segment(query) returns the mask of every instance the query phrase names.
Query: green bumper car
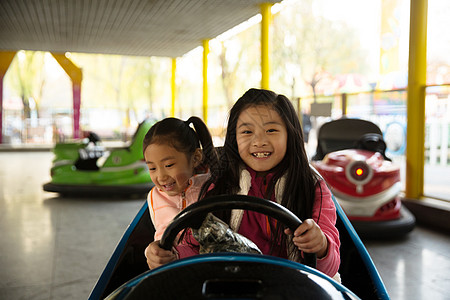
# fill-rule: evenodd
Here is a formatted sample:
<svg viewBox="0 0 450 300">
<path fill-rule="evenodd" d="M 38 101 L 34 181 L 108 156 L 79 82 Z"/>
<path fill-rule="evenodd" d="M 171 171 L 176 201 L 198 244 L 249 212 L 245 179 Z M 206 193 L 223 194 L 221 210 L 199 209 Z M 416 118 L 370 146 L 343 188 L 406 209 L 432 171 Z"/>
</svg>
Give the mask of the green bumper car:
<svg viewBox="0 0 450 300">
<path fill-rule="evenodd" d="M 76 142 L 56 144 L 53 150 L 55 156 L 51 170 L 51 181 L 43 185 L 44 191 L 58 193 L 64 196 L 70 195 L 81 196 L 127 196 L 147 194 L 153 186 L 148 170 L 143 157 L 142 145 L 144 136 L 155 121 L 151 120 L 144 120 L 138 127 L 130 143 L 127 147 L 108 150 L 99 144 L 99 138 L 92 132 L 88 138 Z"/>
</svg>

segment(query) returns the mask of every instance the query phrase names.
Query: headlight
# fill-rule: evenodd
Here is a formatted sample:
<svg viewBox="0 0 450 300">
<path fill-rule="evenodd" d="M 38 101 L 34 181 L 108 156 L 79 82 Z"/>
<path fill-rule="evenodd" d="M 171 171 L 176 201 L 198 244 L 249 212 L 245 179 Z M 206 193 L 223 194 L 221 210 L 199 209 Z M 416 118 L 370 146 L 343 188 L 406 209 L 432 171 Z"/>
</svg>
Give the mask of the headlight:
<svg viewBox="0 0 450 300">
<path fill-rule="evenodd" d="M 351 161 L 347 166 L 345 171 L 347 179 L 352 183 L 356 185 L 358 193 L 362 193 L 363 187 L 363 185 L 370 181 L 373 176 L 373 171 L 371 167 L 364 161 Z"/>
<path fill-rule="evenodd" d="M 371 170 L 369 166 L 364 162 L 357 162 L 353 164 L 350 169 L 350 176 L 355 180 L 360 181 L 358 182 L 363 181 L 368 177 Z"/>
</svg>

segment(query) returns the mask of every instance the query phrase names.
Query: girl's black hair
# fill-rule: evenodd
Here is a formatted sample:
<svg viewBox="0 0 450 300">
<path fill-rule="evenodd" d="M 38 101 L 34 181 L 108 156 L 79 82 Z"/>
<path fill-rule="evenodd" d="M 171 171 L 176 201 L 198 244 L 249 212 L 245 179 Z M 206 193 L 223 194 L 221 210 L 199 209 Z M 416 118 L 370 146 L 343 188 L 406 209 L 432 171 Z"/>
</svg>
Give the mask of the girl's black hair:
<svg viewBox="0 0 450 300">
<path fill-rule="evenodd" d="M 278 112 L 285 124 L 288 136 L 285 156 L 275 168 L 270 171 L 274 173 L 273 180 L 266 190 L 272 193 L 276 182 L 284 175 L 286 179 L 282 195 L 281 204 L 303 220 L 311 218 L 315 196 L 315 188 L 318 178 L 310 167 L 304 144 L 303 132 L 296 111 L 288 98 L 283 95 L 279 95 L 271 91 L 262 89 L 250 89 L 235 103 L 230 112 L 225 140 L 223 148 L 220 152 L 220 159 L 221 167 L 202 188 L 202 193 L 205 197 L 223 194 L 236 194 L 239 190 L 240 173 L 244 163 L 239 155 L 236 137 L 236 128 L 238 119 L 242 111 L 252 106 L 266 105 Z M 285 235 L 281 234 L 282 230 L 277 221 L 277 228 L 271 230 L 272 238 L 272 247 L 277 244 L 284 245 Z M 229 223 L 231 214 L 228 210 L 216 214 L 225 221 Z M 208 191 L 209 184 L 214 183 L 214 187 Z M 271 199 L 271 195 L 266 195 L 267 199 Z"/>
<path fill-rule="evenodd" d="M 218 160 L 217 153 L 213 144 L 211 135 L 205 123 L 198 117 L 193 116 L 186 121 L 181 120 L 177 118 L 166 118 L 154 124 L 145 135 L 143 142 L 143 152 L 145 153 L 146 148 L 151 144 L 166 144 L 172 146 L 178 151 L 186 154 L 189 160 L 192 155 L 193 155 L 197 148 L 201 148 L 203 152 L 203 159 L 201 164 L 196 169 L 199 171 L 208 169 L 213 170 L 218 167 Z M 192 124 L 193 128 L 189 125 Z"/>
</svg>

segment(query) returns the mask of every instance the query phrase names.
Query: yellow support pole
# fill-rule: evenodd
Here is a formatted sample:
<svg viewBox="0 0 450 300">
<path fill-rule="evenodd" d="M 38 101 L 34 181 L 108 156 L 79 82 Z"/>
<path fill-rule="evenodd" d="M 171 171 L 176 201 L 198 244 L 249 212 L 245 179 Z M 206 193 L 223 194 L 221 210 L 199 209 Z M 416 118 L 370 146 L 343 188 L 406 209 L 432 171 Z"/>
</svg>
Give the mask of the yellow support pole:
<svg viewBox="0 0 450 300">
<path fill-rule="evenodd" d="M 346 93 L 342 93 L 341 96 L 342 113 L 343 118 L 344 117 L 346 116 L 347 108 L 347 95 Z"/>
<path fill-rule="evenodd" d="M 175 116 L 175 112 L 176 94 L 176 69 L 177 65 L 176 58 L 172 58 L 172 68 L 171 87 L 171 92 L 172 98 L 171 107 L 171 111 L 170 113 L 173 118 Z"/>
<path fill-rule="evenodd" d="M 3 77 L 6 73 L 9 68 L 9 67 L 17 52 L 15 51 L 0 51 L 0 76 Z"/>
<path fill-rule="evenodd" d="M 270 89 L 270 27 L 272 19 L 271 8 L 273 4 L 267 3 L 261 3 L 261 13 L 262 17 L 261 24 L 261 89 Z"/>
<path fill-rule="evenodd" d="M 410 19 L 410 31 L 409 54 L 407 100 L 407 126 L 406 169 L 406 187 L 405 194 L 406 198 L 413 198 L 417 199 L 423 196 L 424 186 L 424 168 L 425 150 L 424 146 L 425 142 L 425 102 L 426 70 L 427 30 L 427 12 L 428 0 L 411 0 Z"/>
<path fill-rule="evenodd" d="M 209 49 L 209 40 L 203 40 L 203 120 L 207 125 L 208 111 L 208 55 L 210 50 Z"/>
<path fill-rule="evenodd" d="M 69 77 L 70 77 L 72 81 L 73 93 L 73 138 L 78 138 L 81 136 L 80 123 L 81 96 L 82 70 L 63 54 L 59 53 L 51 53 L 55 59 L 64 70 Z"/>
<path fill-rule="evenodd" d="M 2 117 L 3 119 L 3 80 L 6 73 L 9 68 L 10 65 L 16 54 L 16 51 L 0 51 L 0 144 L 4 143 L 3 142 L 2 138 L 3 134 L 3 130 L 2 126 L 3 122 Z"/>
</svg>

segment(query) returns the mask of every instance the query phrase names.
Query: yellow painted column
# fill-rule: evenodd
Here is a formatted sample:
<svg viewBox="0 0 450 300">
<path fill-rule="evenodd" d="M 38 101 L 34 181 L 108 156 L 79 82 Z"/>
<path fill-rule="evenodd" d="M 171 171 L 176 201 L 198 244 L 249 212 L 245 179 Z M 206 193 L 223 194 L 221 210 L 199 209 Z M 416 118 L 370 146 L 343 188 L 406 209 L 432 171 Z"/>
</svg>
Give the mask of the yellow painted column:
<svg viewBox="0 0 450 300">
<path fill-rule="evenodd" d="M 176 58 L 172 58 L 172 68 L 171 87 L 171 92 L 172 98 L 171 107 L 171 111 L 170 113 L 173 118 L 175 116 L 175 112 L 176 94 L 176 68 L 177 64 L 176 62 Z"/>
<path fill-rule="evenodd" d="M 210 50 L 209 49 L 209 40 L 203 40 L 203 120 L 207 125 L 208 114 L 207 116 L 208 110 L 208 55 Z"/>
<path fill-rule="evenodd" d="M 270 68 L 271 70 L 270 63 L 270 27 L 272 19 L 271 8 L 273 4 L 267 3 L 261 3 L 261 13 L 262 17 L 261 24 L 261 89 L 270 89 Z"/>
<path fill-rule="evenodd" d="M 9 67 L 17 52 L 15 51 L 0 51 L 0 74 L 1 78 L 3 78 L 9 68 Z"/>
<path fill-rule="evenodd" d="M 78 138 L 81 136 L 80 123 L 81 93 L 82 69 L 78 67 L 69 59 L 63 54 L 57 53 L 51 53 L 52 55 L 67 74 L 71 78 L 72 82 L 73 90 L 73 138 Z"/>
<path fill-rule="evenodd" d="M 6 73 L 9 68 L 10 65 L 16 54 L 16 51 L 0 51 L 0 144 L 4 143 L 3 142 L 2 138 L 3 134 L 3 130 L 2 126 L 3 122 L 2 117 L 3 119 L 3 80 Z"/>
<path fill-rule="evenodd" d="M 411 0 L 410 17 L 410 31 L 409 54 L 408 76 L 407 99 L 407 126 L 406 169 L 406 188 L 405 193 L 406 198 L 413 198 L 417 199 L 423 196 L 424 185 L 425 133 L 425 98 L 426 76 L 427 25 L 427 0 Z"/>
</svg>

